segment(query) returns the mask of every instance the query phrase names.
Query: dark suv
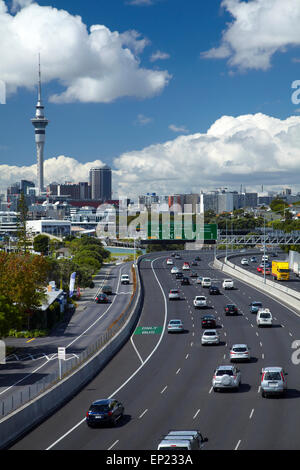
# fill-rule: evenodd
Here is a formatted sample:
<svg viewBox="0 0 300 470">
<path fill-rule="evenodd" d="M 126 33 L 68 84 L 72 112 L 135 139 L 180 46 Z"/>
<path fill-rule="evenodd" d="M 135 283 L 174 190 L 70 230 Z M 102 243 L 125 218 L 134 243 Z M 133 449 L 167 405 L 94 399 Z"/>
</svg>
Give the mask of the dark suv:
<svg viewBox="0 0 300 470">
<path fill-rule="evenodd" d="M 124 411 L 124 407 L 121 403 L 114 399 L 102 399 L 96 401 L 92 403 L 86 415 L 86 419 L 87 425 L 91 427 L 103 424 L 116 425 L 117 421 L 123 417 Z"/>
<path fill-rule="evenodd" d="M 106 294 L 102 293 L 98 294 L 95 298 L 95 302 L 98 303 L 108 303 L 109 301 L 109 300 Z"/>
<path fill-rule="evenodd" d="M 179 272 L 175 274 L 175 278 L 178 279 L 182 279 L 184 277 L 183 274 L 184 273 Z"/>
<path fill-rule="evenodd" d="M 181 285 L 190 285 L 190 283 L 189 278 L 185 277 L 183 277 L 181 281 Z"/>
<path fill-rule="evenodd" d="M 218 287 L 213 285 L 209 288 L 209 294 L 212 295 L 216 295 L 220 294 L 220 291 Z"/>
<path fill-rule="evenodd" d="M 227 304 L 224 309 L 225 310 L 225 314 L 226 316 L 229 315 L 238 315 L 238 309 L 236 305 L 232 304 Z"/>
<path fill-rule="evenodd" d="M 213 328 L 212 329 L 216 328 L 216 320 L 214 316 L 212 315 L 206 315 L 202 317 L 201 324 L 202 328 L 209 329 Z"/>
</svg>

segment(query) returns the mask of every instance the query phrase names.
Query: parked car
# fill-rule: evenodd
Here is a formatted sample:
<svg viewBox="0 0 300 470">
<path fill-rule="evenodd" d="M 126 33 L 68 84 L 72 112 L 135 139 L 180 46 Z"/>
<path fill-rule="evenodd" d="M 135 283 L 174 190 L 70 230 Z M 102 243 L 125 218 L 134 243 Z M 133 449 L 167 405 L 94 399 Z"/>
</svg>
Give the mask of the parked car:
<svg viewBox="0 0 300 470">
<path fill-rule="evenodd" d="M 209 289 L 209 294 L 212 295 L 219 295 L 220 293 L 220 291 L 218 287 L 214 285 L 212 285 Z"/>
<path fill-rule="evenodd" d="M 232 365 L 223 365 L 218 367 L 217 367 L 214 373 L 212 381 L 213 390 L 218 391 L 224 389 L 233 389 L 238 390 L 241 382 L 241 374 L 239 369 Z"/>
<path fill-rule="evenodd" d="M 203 308 L 207 306 L 207 300 L 205 296 L 196 296 L 193 302 L 193 304 L 195 308 Z"/>
<path fill-rule="evenodd" d="M 266 367 L 262 369 L 261 376 L 261 393 L 262 397 L 266 397 L 270 395 L 284 395 L 287 389 L 287 382 L 285 376 L 288 375 L 281 367 Z"/>
<path fill-rule="evenodd" d="M 261 308 L 263 309 L 259 309 L 256 318 L 256 322 L 258 327 L 263 326 L 272 326 L 272 315 L 269 309 L 267 308 Z"/>
<path fill-rule="evenodd" d="M 259 309 L 263 307 L 262 302 L 256 301 L 254 301 L 249 304 L 250 309 L 250 313 L 255 313 L 255 314 L 257 313 Z"/>
<path fill-rule="evenodd" d="M 201 322 L 202 329 L 215 329 L 216 327 L 216 320 L 214 316 L 212 315 L 206 315 L 202 317 Z"/>
<path fill-rule="evenodd" d="M 97 295 L 96 294 L 95 301 L 97 303 L 108 303 L 109 301 L 108 296 L 106 294 L 102 293 L 101 293 Z"/>
<path fill-rule="evenodd" d="M 180 294 L 178 289 L 171 289 L 169 292 L 169 300 L 179 300 L 180 298 Z"/>
<path fill-rule="evenodd" d="M 105 424 L 116 425 L 117 421 L 123 417 L 124 413 L 124 407 L 118 400 L 114 399 L 100 399 L 102 400 L 97 400 L 92 403 L 86 415 L 86 422 L 89 427 Z"/>
<path fill-rule="evenodd" d="M 204 331 L 202 335 L 201 342 L 202 345 L 213 344 L 219 344 L 220 342 L 220 338 L 218 333 L 217 330 L 213 329 L 208 329 Z"/>
<path fill-rule="evenodd" d="M 231 315 L 238 315 L 238 309 L 236 305 L 234 304 L 227 304 L 224 308 L 225 314 L 226 316 Z"/>
<path fill-rule="evenodd" d="M 231 362 L 238 361 L 249 361 L 250 359 L 250 350 L 246 344 L 235 344 L 231 347 L 230 352 L 230 360 Z"/>
<path fill-rule="evenodd" d="M 234 284 L 232 279 L 224 279 L 222 285 L 222 286 L 225 290 L 228 289 L 232 289 L 234 288 Z"/>
<path fill-rule="evenodd" d="M 167 328 L 167 332 L 169 333 L 178 332 L 182 332 L 184 331 L 183 326 L 183 324 L 181 320 L 177 319 L 173 319 L 169 321 Z"/>
</svg>

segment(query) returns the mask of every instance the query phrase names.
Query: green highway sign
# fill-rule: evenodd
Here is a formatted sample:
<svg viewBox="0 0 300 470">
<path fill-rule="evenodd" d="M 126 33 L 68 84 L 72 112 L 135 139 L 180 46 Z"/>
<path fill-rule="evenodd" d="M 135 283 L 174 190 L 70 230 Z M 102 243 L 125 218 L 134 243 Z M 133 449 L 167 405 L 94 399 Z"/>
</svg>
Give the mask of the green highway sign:
<svg viewBox="0 0 300 470">
<path fill-rule="evenodd" d="M 163 329 L 164 328 L 160 326 L 158 327 L 151 327 L 143 326 L 145 327 L 139 326 L 141 327 L 137 327 L 134 333 L 136 335 L 146 335 L 157 334 L 161 334 Z"/>
<path fill-rule="evenodd" d="M 153 229 L 150 221 L 148 224 L 148 239 L 151 240 L 198 240 L 202 241 L 217 240 L 217 224 L 205 224 L 197 230 L 196 227 L 196 223 L 191 223 L 189 229 L 185 231 L 184 223 L 175 222 L 171 220 L 169 223 L 163 225 L 161 220 L 159 224 L 153 224 Z"/>
</svg>

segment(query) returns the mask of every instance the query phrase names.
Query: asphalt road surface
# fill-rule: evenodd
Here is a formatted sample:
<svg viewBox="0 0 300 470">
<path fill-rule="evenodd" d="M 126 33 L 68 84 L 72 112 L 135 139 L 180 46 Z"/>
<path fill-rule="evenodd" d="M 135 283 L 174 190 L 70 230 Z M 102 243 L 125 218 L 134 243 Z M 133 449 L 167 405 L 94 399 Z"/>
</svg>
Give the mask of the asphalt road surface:
<svg viewBox="0 0 300 470">
<path fill-rule="evenodd" d="M 295 340 L 300 339 L 300 328 L 299 315 L 279 302 L 236 280 L 234 291 L 224 291 L 221 287 L 221 295 L 210 296 L 207 289 L 201 287 L 194 282 L 189 286 L 181 286 L 170 272 L 172 266 L 166 266 L 166 255 L 157 252 L 141 262 L 141 275 L 145 290 L 145 302 L 138 326 L 145 327 L 161 327 L 152 334 L 134 334 L 122 349 L 94 380 L 65 406 L 12 446 L 12 449 L 97 450 L 155 450 L 161 437 L 170 429 L 197 429 L 209 439 L 204 448 L 208 450 L 300 449 L 300 439 L 298 429 L 300 418 L 300 365 L 292 362 L 292 354 L 297 352 L 292 346 Z M 229 364 L 229 350 L 232 343 L 246 343 L 251 349 L 251 362 L 238 365 L 241 371 L 241 385 L 239 391 L 213 392 L 212 387 L 212 376 L 217 365 Z M 116 396 L 125 406 L 125 417 L 114 427 L 90 429 L 85 422 L 85 415 L 92 400 Z M 288 374 L 288 390 L 285 398 L 262 398 L 260 391 L 260 370 L 266 366 L 282 366 Z M 183 260 L 175 260 L 175 264 L 181 268 L 183 261 L 191 261 L 199 253 L 202 259 L 193 270 L 212 279 L 220 288 L 224 274 L 212 268 L 212 253 L 182 252 Z M 201 317 L 206 312 L 216 316 L 222 344 L 214 346 L 201 346 Z M 258 299 L 273 313 L 274 323 L 271 328 L 263 329 L 256 326 L 255 315 L 249 313 L 249 303 Z M 183 320 L 185 331 L 181 334 L 167 334 L 166 327 L 168 320 L 177 318 Z M 199 294 L 207 295 L 209 307 L 202 311 L 193 309 L 193 298 Z M 224 305 L 229 302 L 237 304 L 240 314 L 236 317 L 224 317 Z M 168 301 L 168 291 L 175 286 L 180 288 L 182 299 L 178 301 Z"/>
</svg>

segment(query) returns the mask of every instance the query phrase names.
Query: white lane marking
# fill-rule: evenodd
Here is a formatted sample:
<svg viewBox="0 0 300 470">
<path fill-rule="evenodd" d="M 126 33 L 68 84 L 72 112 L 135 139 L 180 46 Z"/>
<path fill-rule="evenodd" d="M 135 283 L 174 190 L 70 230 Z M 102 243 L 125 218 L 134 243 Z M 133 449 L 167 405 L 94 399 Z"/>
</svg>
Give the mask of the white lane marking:
<svg viewBox="0 0 300 470">
<path fill-rule="evenodd" d="M 188 353 L 185 358 L 186 360 L 189 356 L 189 355 Z"/>
<path fill-rule="evenodd" d="M 141 415 L 139 416 L 139 420 L 140 419 L 147 413 L 148 409 L 145 409 Z"/>
<path fill-rule="evenodd" d="M 264 359 L 264 353 L 262 353 L 262 359 Z"/>
<path fill-rule="evenodd" d="M 176 371 L 176 375 L 180 372 L 181 368 L 180 368 Z"/>
<path fill-rule="evenodd" d="M 199 408 L 193 418 L 194 420 L 196 418 L 200 411 L 200 410 Z"/>
<path fill-rule="evenodd" d="M 119 441 L 120 440 L 116 440 L 107 450 L 111 450 Z"/>
<path fill-rule="evenodd" d="M 281 326 L 283 329 L 285 327 L 282 323 Z"/>
<path fill-rule="evenodd" d="M 291 332 L 289 332 L 289 335 L 292 337 L 293 336 Z"/>
<path fill-rule="evenodd" d="M 258 387 L 258 392 L 256 393 L 259 393 L 261 389 L 261 386 Z"/>
<path fill-rule="evenodd" d="M 191 348 L 192 347 L 194 343 L 192 341 L 190 344 Z"/>
<path fill-rule="evenodd" d="M 241 440 L 239 440 L 234 450 L 237 450 L 241 442 Z"/>
<path fill-rule="evenodd" d="M 213 389 L 213 386 L 212 386 L 209 391 L 209 395 L 212 391 Z"/>
<path fill-rule="evenodd" d="M 143 361 L 133 341 L 132 336 L 131 336 L 130 340 L 134 349 L 140 360 L 143 365 Z"/>
<path fill-rule="evenodd" d="M 260 346 L 262 347 L 262 342 L 260 342 Z"/>
<path fill-rule="evenodd" d="M 154 275 L 158 283 L 162 293 L 164 300 L 165 309 L 164 314 L 164 319 L 163 330 L 161 335 L 156 345 L 152 351 L 142 364 L 136 370 L 117 390 L 113 392 L 109 398 L 113 398 L 120 391 L 145 365 L 156 351 L 158 348 L 164 336 L 164 333 L 166 328 L 167 318 L 168 306 L 167 299 L 161 284 L 153 268 L 153 263 L 159 259 L 163 256 L 156 258 L 151 262 L 151 268 Z M 87 420 L 84 418 L 58 439 L 45 450 L 49 450 L 71 433 L 83 423 Z"/>
<path fill-rule="evenodd" d="M 256 332 L 256 336 L 259 336 L 258 332 Z"/>
<path fill-rule="evenodd" d="M 159 393 L 163 394 L 166 390 L 168 387 L 169 386 L 165 386 L 161 392 Z"/>
<path fill-rule="evenodd" d="M 254 410 L 253 408 L 250 414 L 249 419 L 251 419 L 253 415 L 254 411 Z"/>
</svg>

